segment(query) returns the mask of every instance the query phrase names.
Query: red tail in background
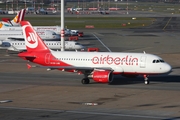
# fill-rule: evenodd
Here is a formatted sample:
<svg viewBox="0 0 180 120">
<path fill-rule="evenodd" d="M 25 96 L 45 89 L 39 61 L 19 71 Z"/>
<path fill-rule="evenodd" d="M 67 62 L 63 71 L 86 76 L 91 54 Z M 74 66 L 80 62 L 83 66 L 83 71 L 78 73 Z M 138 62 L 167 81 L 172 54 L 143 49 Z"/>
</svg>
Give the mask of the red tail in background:
<svg viewBox="0 0 180 120">
<path fill-rule="evenodd" d="M 26 9 L 23 9 L 18 13 L 18 17 L 16 23 L 18 23 L 24 20 L 24 16 L 26 11 Z"/>
</svg>

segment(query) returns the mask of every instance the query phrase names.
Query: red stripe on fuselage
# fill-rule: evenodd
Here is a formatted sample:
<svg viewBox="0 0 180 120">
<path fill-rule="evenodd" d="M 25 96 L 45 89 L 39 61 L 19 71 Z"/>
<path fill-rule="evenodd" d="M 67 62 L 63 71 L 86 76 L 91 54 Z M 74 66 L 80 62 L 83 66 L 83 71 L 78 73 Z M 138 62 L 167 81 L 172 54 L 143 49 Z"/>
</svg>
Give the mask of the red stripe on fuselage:
<svg viewBox="0 0 180 120">
<path fill-rule="evenodd" d="M 45 66 L 71 66 L 71 65 L 64 62 L 60 60 L 59 60 L 53 56 L 50 52 L 44 51 L 45 52 L 41 51 L 39 52 L 23 52 L 18 54 L 18 56 L 26 60 L 30 60 L 28 61 L 32 62 Z"/>
</svg>

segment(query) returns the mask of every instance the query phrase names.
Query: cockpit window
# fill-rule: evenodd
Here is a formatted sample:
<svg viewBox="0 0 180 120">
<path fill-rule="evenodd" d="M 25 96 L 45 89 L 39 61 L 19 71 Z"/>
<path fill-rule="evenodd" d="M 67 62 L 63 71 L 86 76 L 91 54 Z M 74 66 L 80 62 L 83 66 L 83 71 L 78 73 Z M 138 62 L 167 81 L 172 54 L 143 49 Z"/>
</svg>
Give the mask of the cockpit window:
<svg viewBox="0 0 180 120">
<path fill-rule="evenodd" d="M 56 33 L 52 33 L 52 35 L 56 35 Z"/>
<path fill-rule="evenodd" d="M 164 63 L 165 61 L 161 59 L 157 59 L 159 60 L 153 60 L 152 63 Z"/>
<path fill-rule="evenodd" d="M 160 59 L 160 62 L 163 62 L 161 63 L 166 62 L 164 60 Z"/>
<path fill-rule="evenodd" d="M 80 45 L 80 43 L 75 43 L 75 45 Z"/>
</svg>

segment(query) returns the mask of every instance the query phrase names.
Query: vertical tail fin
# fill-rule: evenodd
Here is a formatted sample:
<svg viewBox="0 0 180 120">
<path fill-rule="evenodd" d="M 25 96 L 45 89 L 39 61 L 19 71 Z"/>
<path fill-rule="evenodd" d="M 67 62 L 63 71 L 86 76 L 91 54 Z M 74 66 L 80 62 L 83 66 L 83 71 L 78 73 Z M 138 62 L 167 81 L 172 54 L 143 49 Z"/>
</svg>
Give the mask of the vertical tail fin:
<svg viewBox="0 0 180 120">
<path fill-rule="evenodd" d="M 12 26 L 12 25 L 9 18 L 2 18 L 2 21 L 0 23 L 0 29 L 1 29 L 8 26 Z"/>
<path fill-rule="evenodd" d="M 21 21 L 25 20 L 24 19 L 24 17 L 26 10 L 27 9 L 23 9 L 19 12 L 18 13 L 14 18 L 14 19 L 10 21 L 8 18 L 3 18 L 3 20 L 4 21 L 0 22 L 0 29 L 4 28 L 8 26 L 19 26 Z"/>
<path fill-rule="evenodd" d="M 28 21 L 21 21 L 20 23 L 22 27 L 23 31 L 23 35 L 25 39 L 25 41 L 26 47 L 28 52 L 33 52 L 38 51 L 36 52 L 41 51 L 50 51 L 43 41 L 35 31 L 32 26 Z"/>
<path fill-rule="evenodd" d="M 20 22 L 24 20 L 24 16 L 26 11 L 26 9 L 22 9 L 22 10 L 18 12 L 18 14 L 13 18 L 15 19 L 11 20 L 11 24 L 14 26 L 15 25 L 20 25 Z"/>
</svg>

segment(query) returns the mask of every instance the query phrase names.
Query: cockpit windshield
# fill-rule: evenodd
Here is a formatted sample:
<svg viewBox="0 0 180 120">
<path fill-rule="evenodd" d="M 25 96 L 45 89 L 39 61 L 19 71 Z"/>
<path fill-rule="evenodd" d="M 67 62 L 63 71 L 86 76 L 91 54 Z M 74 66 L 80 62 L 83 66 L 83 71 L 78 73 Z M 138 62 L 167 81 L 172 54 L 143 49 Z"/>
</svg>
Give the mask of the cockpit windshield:
<svg viewBox="0 0 180 120">
<path fill-rule="evenodd" d="M 156 59 L 158 60 L 153 60 L 152 64 L 153 63 L 164 63 L 165 61 L 161 59 Z"/>
<path fill-rule="evenodd" d="M 75 45 L 80 45 L 80 43 L 75 43 Z"/>
</svg>

